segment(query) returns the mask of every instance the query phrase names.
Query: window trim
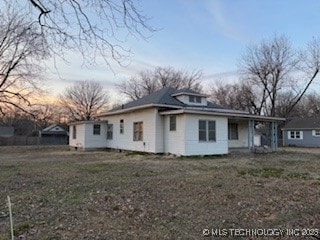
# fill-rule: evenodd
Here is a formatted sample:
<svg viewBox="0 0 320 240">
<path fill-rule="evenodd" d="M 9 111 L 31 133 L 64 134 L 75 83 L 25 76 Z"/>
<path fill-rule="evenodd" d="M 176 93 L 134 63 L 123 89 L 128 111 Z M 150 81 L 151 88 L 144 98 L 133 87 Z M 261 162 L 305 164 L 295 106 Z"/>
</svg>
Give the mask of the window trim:
<svg viewBox="0 0 320 240">
<path fill-rule="evenodd" d="M 113 124 L 109 123 L 107 125 L 107 132 L 106 139 L 109 140 L 113 140 Z"/>
<path fill-rule="evenodd" d="M 197 96 L 189 95 L 189 102 L 192 103 L 201 103 L 202 101 L 201 97 L 199 96 Z"/>
<path fill-rule="evenodd" d="M 119 129 L 120 133 L 120 134 L 124 134 L 124 119 L 120 119 L 120 131 Z"/>
<path fill-rule="evenodd" d="M 169 131 L 176 131 L 177 120 L 176 115 L 171 115 L 169 118 Z"/>
<path fill-rule="evenodd" d="M 72 139 L 76 139 L 77 135 L 77 132 L 76 125 L 73 125 L 72 132 Z"/>
<path fill-rule="evenodd" d="M 288 139 L 295 140 L 303 140 L 303 131 L 297 131 L 291 130 L 289 131 L 288 132 Z M 297 137 L 298 136 L 300 137 Z"/>
<path fill-rule="evenodd" d="M 93 135 L 101 135 L 101 124 L 93 124 Z M 97 128 L 94 127 L 98 127 L 98 131 Z"/>
<path fill-rule="evenodd" d="M 199 119 L 198 122 L 198 138 L 199 142 L 216 142 L 216 120 L 211 120 Z M 205 131 L 205 140 L 201 139 L 200 138 L 200 122 L 205 122 L 205 130 L 202 129 L 201 132 Z M 214 125 L 214 129 L 212 130 L 209 129 L 210 123 L 213 123 Z M 210 132 L 214 132 L 214 139 L 210 139 Z"/>
<path fill-rule="evenodd" d="M 138 121 L 140 122 L 133 122 L 133 141 L 143 141 L 143 121 Z"/>
<path fill-rule="evenodd" d="M 312 135 L 315 137 L 320 137 L 320 129 L 316 129 L 312 130 Z"/>
</svg>

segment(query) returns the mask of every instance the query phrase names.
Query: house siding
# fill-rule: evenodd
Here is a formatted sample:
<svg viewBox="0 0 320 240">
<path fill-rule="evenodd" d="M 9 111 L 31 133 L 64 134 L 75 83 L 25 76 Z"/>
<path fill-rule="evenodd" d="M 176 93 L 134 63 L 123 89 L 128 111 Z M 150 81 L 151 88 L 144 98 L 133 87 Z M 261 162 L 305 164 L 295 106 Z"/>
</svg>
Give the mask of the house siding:
<svg viewBox="0 0 320 240">
<path fill-rule="evenodd" d="M 75 125 L 76 129 L 76 139 L 73 139 L 73 126 L 72 124 L 69 128 L 70 135 L 69 133 L 69 144 L 70 146 L 79 148 L 85 150 L 89 149 L 106 148 L 106 123 L 100 123 L 96 122 L 98 123 L 85 123 L 77 124 Z M 93 132 L 93 125 L 95 124 L 100 124 L 100 135 L 94 135 Z"/>
<path fill-rule="evenodd" d="M 163 153 L 164 151 L 164 116 L 159 115 L 158 111 L 155 111 L 155 147 L 155 153 Z"/>
<path fill-rule="evenodd" d="M 313 136 L 312 134 L 312 130 L 284 130 L 283 132 L 284 146 L 292 146 L 311 147 L 320 147 L 320 136 Z M 302 131 L 303 133 L 303 139 L 289 139 L 288 136 L 288 132 L 290 132 L 291 131 Z"/>
<path fill-rule="evenodd" d="M 73 147 L 81 148 L 85 148 L 85 124 L 77 124 L 76 126 L 75 124 L 76 130 L 76 137 L 77 138 L 73 139 L 73 127 L 74 125 L 69 126 L 69 145 Z"/>
<path fill-rule="evenodd" d="M 211 116 L 205 115 L 199 115 L 185 114 L 185 144 L 184 151 L 183 155 L 189 156 L 190 155 L 205 155 L 224 154 L 228 153 L 228 118 L 226 117 Z M 212 142 L 199 142 L 199 120 L 212 120 L 216 121 L 216 141 Z"/>
<path fill-rule="evenodd" d="M 85 142 L 84 149 L 102 148 L 106 148 L 107 144 L 106 135 L 107 131 L 107 127 L 106 123 L 95 123 L 96 124 L 100 124 L 100 135 L 94 135 L 93 132 L 93 127 L 94 123 L 90 123 L 91 124 L 85 124 Z"/>
<path fill-rule="evenodd" d="M 107 124 L 113 124 L 113 139 L 108 139 L 106 145 L 109 148 L 128 150 L 135 151 L 141 151 L 157 153 L 158 151 L 162 150 L 160 144 L 162 142 L 161 137 L 163 133 L 160 133 L 163 131 L 161 125 L 156 126 L 157 121 L 159 123 L 161 117 L 156 115 L 158 115 L 158 110 L 154 108 L 151 109 L 148 109 L 129 113 L 116 115 L 112 116 L 107 116 L 103 119 L 109 122 Z M 143 141 L 133 141 L 133 122 L 143 122 Z M 120 135 L 120 119 L 124 119 L 124 133 Z M 157 135 L 159 138 L 158 142 L 156 144 L 156 139 Z"/>
<path fill-rule="evenodd" d="M 185 115 L 176 115 L 176 131 L 170 131 L 170 115 L 166 115 L 168 116 L 164 116 L 164 152 L 167 153 L 175 154 L 180 155 L 184 155 L 185 151 L 185 144 L 184 140 L 185 134 Z"/>
</svg>

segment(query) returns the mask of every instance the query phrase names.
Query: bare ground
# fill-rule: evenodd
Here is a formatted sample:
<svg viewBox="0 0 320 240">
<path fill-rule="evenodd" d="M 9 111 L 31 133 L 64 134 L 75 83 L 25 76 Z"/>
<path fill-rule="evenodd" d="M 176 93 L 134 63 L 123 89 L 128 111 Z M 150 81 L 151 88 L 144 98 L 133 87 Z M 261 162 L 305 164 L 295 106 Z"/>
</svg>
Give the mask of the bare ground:
<svg viewBox="0 0 320 240">
<path fill-rule="evenodd" d="M 7 195 L 12 198 L 15 235 L 21 239 L 203 239 L 203 229 L 267 229 L 271 228 L 290 229 L 320 229 L 320 151 L 305 149 L 282 149 L 278 153 L 258 154 L 231 154 L 227 156 L 182 158 L 170 156 L 133 154 L 110 152 L 71 152 L 62 147 L 0 147 L 0 239 L 9 239 L 10 231 L 8 211 L 6 203 Z M 299 236 L 294 239 L 317 239 Z M 293 239 L 289 235 L 280 239 Z M 239 237 L 236 239 L 248 239 L 248 237 Z"/>
</svg>

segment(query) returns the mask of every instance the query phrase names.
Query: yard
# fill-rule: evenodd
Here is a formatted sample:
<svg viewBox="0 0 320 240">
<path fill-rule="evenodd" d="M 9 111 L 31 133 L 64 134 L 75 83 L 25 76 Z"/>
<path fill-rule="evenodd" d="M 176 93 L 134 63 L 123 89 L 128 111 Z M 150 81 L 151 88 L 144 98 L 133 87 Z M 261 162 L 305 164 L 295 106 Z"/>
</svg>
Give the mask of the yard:
<svg viewBox="0 0 320 240">
<path fill-rule="evenodd" d="M 21 239 L 202 239 L 204 229 L 282 229 L 320 229 L 320 151 L 304 149 L 297 151 L 290 149 L 282 150 L 276 153 L 262 154 L 231 154 L 227 156 L 183 158 L 157 155 L 142 155 L 135 153 L 97 152 L 73 152 L 61 147 L 0 147 L 0 239 L 9 239 L 10 235 L 9 215 L 6 202 L 7 195 L 11 196 L 15 236 Z M 304 238 L 300 236 L 295 239 L 316 239 L 311 237 Z M 289 235 L 280 239 L 293 239 Z"/>
</svg>

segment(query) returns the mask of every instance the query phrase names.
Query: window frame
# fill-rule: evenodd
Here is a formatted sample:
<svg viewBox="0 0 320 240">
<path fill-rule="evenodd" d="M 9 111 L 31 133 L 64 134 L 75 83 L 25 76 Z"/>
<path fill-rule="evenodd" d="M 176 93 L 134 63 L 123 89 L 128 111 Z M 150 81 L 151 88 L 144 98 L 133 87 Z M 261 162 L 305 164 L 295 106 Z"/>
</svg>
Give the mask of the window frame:
<svg viewBox="0 0 320 240">
<path fill-rule="evenodd" d="M 200 96 L 189 95 L 189 102 L 192 103 L 201 103 L 202 101 L 202 100 Z"/>
<path fill-rule="evenodd" d="M 216 121 L 214 120 L 209 120 L 199 119 L 198 122 L 198 138 L 199 142 L 216 142 Z M 210 129 L 210 126 L 214 126 L 213 129 Z M 204 132 L 204 136 L 203 134 Z M 204 126 L 201 126 L 202 125 Z M 212 134 L 214 135 L 211 135 Z"/>
<path fill-rule="evenodd" d="M 140 122 L 133 122 L 133 141 L 143 141 L 143 121 L 138 121 Z"/>
<path fill-rule="evenodd" d="M 228 123 L 228 140 L 239 140 L 239 136 L 238 123 Z M 235 136 L 234 134 L 231 134 L 234 133 L 234 132 L 232 132 L 232 130 L 234 131 L 235 130 Z M 232 127 L 235 126 L 235 128 Z"/>
<path fill-rule="evenodd" d="M 176 115 L 171 115 L 169 118 L 169 131 L 176 131 L 177 120 Z"/>
<path fill-rule="evenodd" d="M 76 125 L 73 125 L 72 132 L 72 139 L 76 139 L 77 135 L 77 132 Z"/>
<path fill-rule="evenodd" d="M 101 124 L 93 124 L 93 135 L 101 135 Z"/>
<path fill-rule="evenodd" d="M 124 134 L 124 119 L 120 119 L 120 131 L 119 129 L 120 133 L 120 134 Z"/>
<path fill-rule="evenodd" d="M 312 135 L 315 137 L 320 137 L 320 129 L 316 129 L 312 130 Z"/>
<path fill-rule="evenodd" d="M 109 123 L 107 125 L 107 130 L 106 139 L 109 140 L 113 140 L 113 124 Z"/>
<path fill-rule="evenodd" d="M 302 140 L 303 138 L 303 131 L 299 131 L 291 130 L 292 131 L 288 131 L 288 139 L 298 140 Z"/>
</svg>

